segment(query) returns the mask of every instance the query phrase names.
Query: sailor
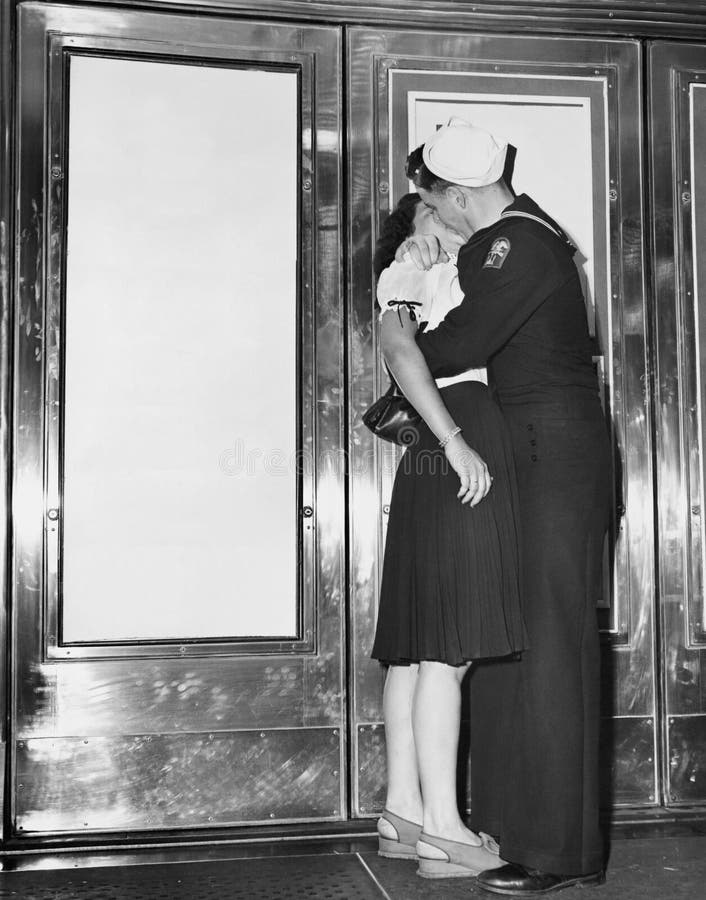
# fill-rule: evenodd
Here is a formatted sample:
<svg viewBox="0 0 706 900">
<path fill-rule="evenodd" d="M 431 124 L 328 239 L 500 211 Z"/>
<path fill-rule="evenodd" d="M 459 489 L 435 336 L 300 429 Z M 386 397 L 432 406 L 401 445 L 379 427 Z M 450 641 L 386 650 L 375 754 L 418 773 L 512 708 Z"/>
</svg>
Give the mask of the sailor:
<svg viewBox="0 0 706 900">
<path fill-rule="evenodd" d="M 487 366 L 490 382 L 511 429 L 519 485 L 522 605 L 530 643 L 521 660 L 479 666 L 472 676 L 472 827 L 500 836 L 500 854 L 508 864 L 481 874 L 477 882 L 488 892 L 525 896 L 604 881 L 603 843 L 599 829 L 599 639 L 596 608 L 601 589 L 603 548 L 611 501 L 611 461 L 606 425 L 599 398 L 584 299 L 573 256 L 575 249 L 559 225 L 527 195 L 514 196 L 503 178 L 508 144 L 456 117 L 409 156 L 407 173 L 437 218 L 467 238 L 456 263 L 464 299 L 433 332 L 419 334 L 418 345 L 433 376 L 451 376 L 472 367 Z M 424 268 L 441 256 L 431 237 L 418 237 L 402 246 Z"/>
</svg>

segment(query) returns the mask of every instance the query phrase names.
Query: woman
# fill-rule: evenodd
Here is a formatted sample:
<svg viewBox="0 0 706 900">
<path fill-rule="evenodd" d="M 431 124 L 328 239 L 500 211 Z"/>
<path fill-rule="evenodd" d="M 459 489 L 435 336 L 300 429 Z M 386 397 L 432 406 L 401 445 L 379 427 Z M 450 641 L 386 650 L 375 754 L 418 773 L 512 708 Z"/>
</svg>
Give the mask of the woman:
<svg viewBox="0 0 706 900">
<path fill-rule="evenodd" d="M 473 660 L 511 655 L 523 649 L 525 636 L 519 608 L 517 540 L 515 528 L 516 491 L 511 447 L 503 419 L 477 369 L 435 383 L 417 347 L 415 337 L 418 322 L 431 331 L 462 298 L 452 261 L 422 273 L 410 262 L 392 262 L 398 245 L 412 233 L 435 235 L 450 255 L 464 242 L 460 235 L 436 223 L 417 195 L 406 195 L 386 222 L 376 253 L 376 272 L 383 270 L 378 283 L 381 346 L 386 365 L 424 421 L 415 444 L 406 450 L 397 472 L 390 508 L 376 636 L 372 656 L 388 665 L 383 702 L 387 750 L 388 780 L 385 810 L 378 824 L 380 853 L 385 856 L 419 858 L 419 874 L 429 878 L 469 876 L 503 864 L 491 839 L 466 828 L 458 812 L 456 782 L 461 682 Z"/>
</svg>

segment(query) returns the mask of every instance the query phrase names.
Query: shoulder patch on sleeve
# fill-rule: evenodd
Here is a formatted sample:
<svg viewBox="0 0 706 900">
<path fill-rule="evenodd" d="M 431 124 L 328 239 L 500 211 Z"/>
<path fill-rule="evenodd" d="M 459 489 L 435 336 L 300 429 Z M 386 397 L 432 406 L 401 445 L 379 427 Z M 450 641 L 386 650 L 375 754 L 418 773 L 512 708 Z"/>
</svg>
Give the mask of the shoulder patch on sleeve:
<svg viewBox="0 0 706 900">
<path fill-rule="evenodd" d="M 511 243 L 509 239 L 505 237 L 500 237 L 494 241 L 482 267 L 500 269 L 508 256 L 511 248 Z"/>
</svg>

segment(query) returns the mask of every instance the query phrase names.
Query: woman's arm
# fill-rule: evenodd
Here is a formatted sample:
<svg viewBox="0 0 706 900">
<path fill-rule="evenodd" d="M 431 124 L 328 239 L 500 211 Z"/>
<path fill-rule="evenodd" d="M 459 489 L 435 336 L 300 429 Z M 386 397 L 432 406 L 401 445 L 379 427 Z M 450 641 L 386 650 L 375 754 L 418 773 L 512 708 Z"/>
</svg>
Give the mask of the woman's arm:
<svg viewBox="0 0 706 900">
<path fill-rule="evenodd" d="M 406 310 L 400 308 L 400 315 L 389 311 L 381 317 L 381 345 L 385 362 L 406 397 L 419 413 L 435 436 L 441 440 L 455 428 L 456 424 L 444 404 L 435 382 L 416 342 L 417 323 L 411 319 Z M 458 495 L 463 502 L 475 506 L 485 497 L 491 487 L 492 479 L 485 463 L 467 443 L 461 434 L 456 434 L 445 446 L 445 452 L 450 463 L 459 476 L 461 485 Z"/>
</svg>

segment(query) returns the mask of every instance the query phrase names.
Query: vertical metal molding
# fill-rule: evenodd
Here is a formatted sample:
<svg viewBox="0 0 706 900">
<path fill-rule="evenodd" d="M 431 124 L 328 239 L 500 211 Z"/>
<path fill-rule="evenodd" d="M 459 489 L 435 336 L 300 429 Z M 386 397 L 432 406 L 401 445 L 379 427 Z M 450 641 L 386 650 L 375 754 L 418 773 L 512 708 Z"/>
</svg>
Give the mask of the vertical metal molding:
<svg viewBox="0 0 706 900">
<path fill-rule="evenodd" d="M 11 461 L 10 432 L 11 306 L 13 283 L 14 211 L 14 178 L 13 155 L 15 2 L 5 2 L 0 5 L 0 183 L 2 187 L 0 194 L 0 623 L 0 806 L 0 841 L 4 840 L 6 816 L 5 803 L 6 768 L 5 764 L 9 725 L 8 716 L 8 673 L 10 662 L 8 623 L 9 593 L 8 577 L 10 529 L 10 503 L 9 476 Z"/>
<path fill-rule="evenodd" d="M 689 805 L 706 802 L 706 785 L 701 775 L 706 714 L 706 646 L 703 621 L 704 576 L 702 547 L 704 538 L 702 489 L 704 457 L 701 420 L 704 414 L 703 390 L 698 372 L 704 347 L 699 324 L 706 297 L 696 278 L 699 247 L 693 204 L 705 202 L 701 195 L 696 202 L 692 174 L 702 183 L 701 172 L 691 171 L 695 137 L 690 108 L 691 86 L 706 82 L 706 47 L 686 44 L 656 43 L 649 48 L 650 169 L 651 175 L 653 272 L 655 296 L 655 396 L 656 424 L 658 573 L 660 589 L 660 656 L 662 663 L 663 716 L 661 721 L 663 804 L 668 806 Z M 694 166 L 704 167 L 697 150 L 694 154 Z"/>
</svg>

